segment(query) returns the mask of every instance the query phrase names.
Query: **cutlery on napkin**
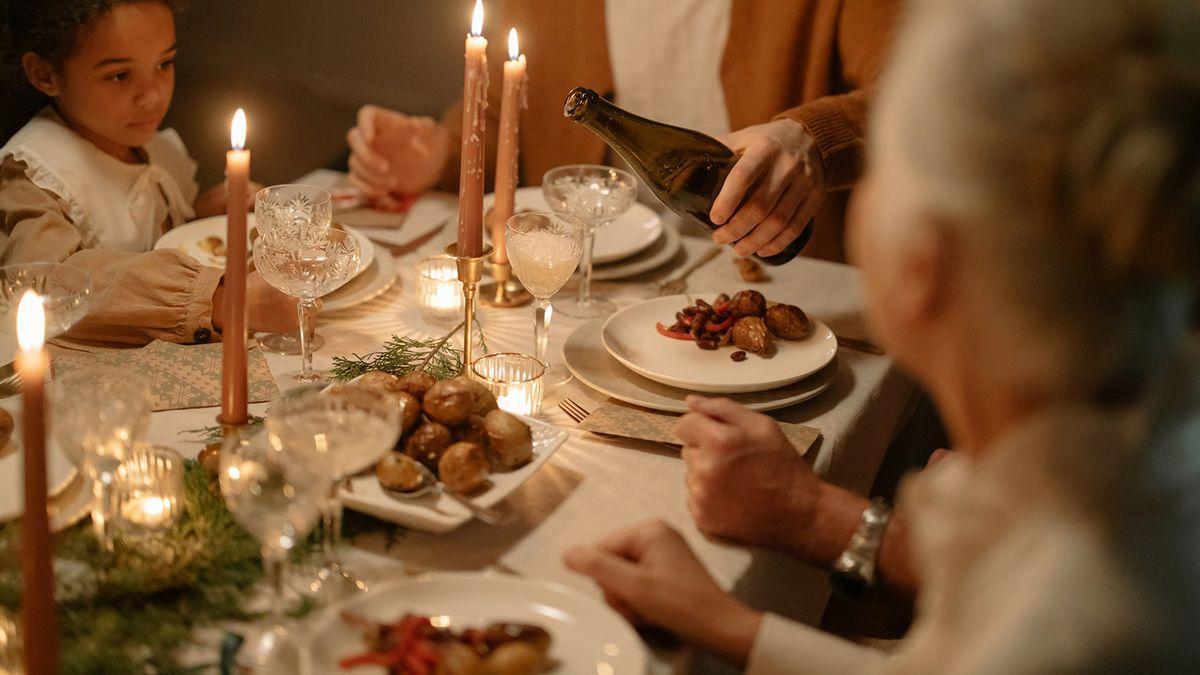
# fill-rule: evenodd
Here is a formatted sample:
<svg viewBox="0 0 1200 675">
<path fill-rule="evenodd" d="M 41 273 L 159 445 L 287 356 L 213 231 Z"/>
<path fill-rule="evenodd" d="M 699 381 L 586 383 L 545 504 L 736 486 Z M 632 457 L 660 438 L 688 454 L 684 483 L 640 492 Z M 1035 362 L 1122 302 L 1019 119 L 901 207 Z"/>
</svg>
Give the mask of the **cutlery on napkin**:
<svg viewBox="0 0 1200 675">
<path fill-rule="evenodd" d="M 222 345 L 218 343 L 198 345 L 181 345 L 156 340 L 144 348 L 111 350 L 87 354 L 59 356 L 52 361 L 51 368 L 54 376 L 97 369 L 118 369 L 144 381 L 149 389 L 154 411 L 175 410 L 218 406 L 221 402 Z M 253 347 L 248 352 L 248 400 L 253 403 L 273 400 L 279 391 L 261 349 Z"/>
<path fill-rule="evenodd" d="M 600 434 L 677 446 L 683 445 L 674 434 L 673 429 L 680 415 L 650 411 L 619 403 L 609 402 L 603 404 L 585 417 L 579 425 L 584 430 Z M 822 434 L 818 429 L 798 424 L 780 422 L 779 427 L 801 456 L 805 454 Z"/>
</svg>

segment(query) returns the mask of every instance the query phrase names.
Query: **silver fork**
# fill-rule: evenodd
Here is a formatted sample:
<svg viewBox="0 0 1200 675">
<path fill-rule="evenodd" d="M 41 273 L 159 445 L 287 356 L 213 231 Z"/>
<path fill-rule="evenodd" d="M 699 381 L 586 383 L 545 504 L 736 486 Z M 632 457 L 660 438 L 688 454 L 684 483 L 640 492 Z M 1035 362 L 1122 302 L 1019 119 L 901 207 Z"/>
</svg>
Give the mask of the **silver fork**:
<svg viewBox="0 0 1200 675">
<path fill-rule="evenodd" d="M 659 296 L 665 296 L 682 294 L 687 288 L 686 280 L 695 271 L 721 253 L 722 247 L 718 246 L 714 246 L 685 268 L 678 276 L 659 285 Z"/>
<path fill-rule="evenodd" d="M 588 411 L 570 398 L 564 398 L 559 404 L 559 408 L 571 419 L 576 423 L 580 423 L 590 415 Z"/>
</svg>

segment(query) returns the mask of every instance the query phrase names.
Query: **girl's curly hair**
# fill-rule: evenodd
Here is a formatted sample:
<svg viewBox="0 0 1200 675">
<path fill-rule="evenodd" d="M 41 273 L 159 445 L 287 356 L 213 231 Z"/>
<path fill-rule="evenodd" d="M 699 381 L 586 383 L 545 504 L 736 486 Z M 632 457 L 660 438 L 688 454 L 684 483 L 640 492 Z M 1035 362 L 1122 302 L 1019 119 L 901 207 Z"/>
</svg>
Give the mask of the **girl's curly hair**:
<svg viewBox="0 0 1200 675">
<path fill-rule="evenodd" d="M 0 141 L 8 139 L 39 110 L 49 103 L 49 99 L 39 92 L 28 82 L 21 64 L 22 54 L 33 52 L 56 66 L 77 50 L 81 36 L 118 5 L 157 2 L 178 11 L 185 0 L 0 0 Z"/>
</svg>

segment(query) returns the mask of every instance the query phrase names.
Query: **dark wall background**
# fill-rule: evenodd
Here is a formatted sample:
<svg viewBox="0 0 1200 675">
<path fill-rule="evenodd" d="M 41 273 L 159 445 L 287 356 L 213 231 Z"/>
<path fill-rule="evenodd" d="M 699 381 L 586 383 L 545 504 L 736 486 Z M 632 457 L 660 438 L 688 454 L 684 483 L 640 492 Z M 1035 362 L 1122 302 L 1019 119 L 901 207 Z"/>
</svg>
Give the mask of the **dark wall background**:
<svg viewBox="0 0 1200 675">
<path fill-rule="evenodd" d="M 199 164 L 202 187 L 221 181 L 231 116 L 237 107 L 245 108 L 249 117 L 254 180 L 268 184 L 286 182 L 341 158 L 346 154 L 345 136 L 361 104 L 371 102 L 411 112 L 436 116 L 461 93 L 462 45 L 474 1 L 470 0 L 194 0 L 178 19 L 180 50 L 176 96 L 166 124 L 177 128 Z"/>
</svg>

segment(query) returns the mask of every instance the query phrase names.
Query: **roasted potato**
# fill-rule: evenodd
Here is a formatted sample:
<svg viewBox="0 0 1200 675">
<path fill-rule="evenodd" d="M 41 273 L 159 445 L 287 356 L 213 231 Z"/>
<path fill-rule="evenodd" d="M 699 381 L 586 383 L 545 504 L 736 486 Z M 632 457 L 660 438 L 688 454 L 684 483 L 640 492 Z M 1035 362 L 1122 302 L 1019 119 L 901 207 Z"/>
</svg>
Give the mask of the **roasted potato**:
<svg viewBox="0 0 1200 675">
<path fill-rule="evenodd" d="M 475 397 L 471 387 L 459 379 L 436 382 L 426 393 L 423 400 L 423 408 L 426 414 L 433 420 L 449 426 L 457 425 L 465 422 L 473 412 L 475 405 Z"/>
<path fill-rule="evenodd" d="M 451 429 L 452 434 L 455 442 L 468 442 L 477 444 L 487 450 L 489 445 L 489 440 L 484 423 L 484 418 L 479 415 L 472 414 L 468 418 L 466 422 Z"/>
<path fill-rule="evenodd" d="M 757 317 L 761 317 L 765 315 L 767 308 L 766 300 L 762 293 L 754 290 L 743 290 L 734 295 L 731 301 L 733 316 L 739 318 L 752 316 Z"/>
<path fill-rule="evenodd" d="M 399 378 L 389 373 L 381 371 L 369 371 L 357 379 L 355 383 L 360 387 L 383 393 L 390 393 L 401 390 L 399 386 Z"/>
<path fill-rule="evenodd" d="M 451 433 L 447 427 L 436 422 L 427 420 L 420 424 L 404 444 L 404 454 L 422 463 L 428 468 L 436 473 L 441 459 L 444 452 L 453 442 Z"/>
<path fill-rule="evenodd" d="M 434 675 L 486 675 L 487 671 L 483 669 L 483 659 L 475 649 L 461 642 L 453 641 L 437 643 L 436 648 L 440 655 Z"/>
<path fill-rule="evenodd" d="M 489 654 L 484 661 L 483 670 L 484 675 L 535 675 L 542 672 L 544 666 L 542 653 L 529 643 L 520 641 L 504 643 L 498 647 Z"/>
<path fill-rule="evenodd" d="M 389 394 L 389 397 L 396 402 L 400 410 L 400 415 L 401 435 L 402 437 L 414 429 L 421 419 L 422 411 L 421 403 L 412 394 L 402 391 L 396 391 Z"/>
<path fill-rule="evenodd" d="M 478 490 L 486 484 L 490 469 L 490 463 L 482 447 L 473 443 L 460 442 L 449 446 L 441 456 L 438 468 L 439 477 L 447 489 L 460 494 L 469 494 Z"/>
<path fill-rule="evenodd" d="M 397 381 L 397 385 L 400 390 L 410 393 L 419 401 L 423 401 L 425 395 L 431 387 L 439 381 L 437 379 L 425 372 L 411 372 L 399 377 Z"/>
<path fill-rule="evenodd" d="M 773 342 L 769 331 L 763 319 L 756 316 L 748 316 L 738 319 L 732 329 L 733 342 L 738 348 L 762 355 L 770 355 L 773 351 Z"/>
<path fill-rule="evenodd" d="M 801 309 L 793 305 L 779 304 L 768 308 L 765 318 L 766 326 L 775 337 L 787 340 L 800 340 L 807 336 L 812 330 L 812 322 Z"/>
<path fill-rule="evenodd" d="M 492 391 L 479 382 L 464 376 L 461 376 L 452 380 L 461 383 L 471 392 L 474 403 L 473 402 L 472 414 L 482 416 L 486 415 L 490 411 L 496 409 L 498 406 L 496 398 Z"/>
<path fill-rule="evenodd" d="M 489 444 L 490 455 L 497 467 L 506 471 L 515 469 L 529 462 L 533 457 L 531 429 L 526 423 L 510 413 L 497 409 L 488 413 L 483 421 Z"/>
<path fill-rule="evenodd" d="M 406 492 L 414 491 L 422 487 L 424 481 L 423 476 L 415 460 L 408 456 L 397 452 L 391 452 L 375 466 L 375 473 L 382 487 L 388 489 Z"/>
</svg>

